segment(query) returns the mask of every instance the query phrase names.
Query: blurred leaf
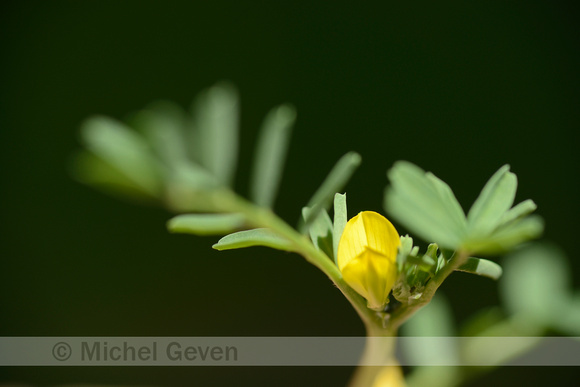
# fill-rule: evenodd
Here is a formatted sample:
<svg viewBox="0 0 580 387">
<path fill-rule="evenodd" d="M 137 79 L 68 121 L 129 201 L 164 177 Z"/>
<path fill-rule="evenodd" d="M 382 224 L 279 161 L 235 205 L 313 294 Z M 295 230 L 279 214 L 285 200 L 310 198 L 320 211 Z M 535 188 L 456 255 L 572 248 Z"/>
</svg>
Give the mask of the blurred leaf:
<svg viewBox="0 0 580 387">
<path fill-rule="evenodd" d="M 293 251 L 293 247 L 291 243 L 278 235 L 271 230 L 263 228 L 237 232 L 223 237 L 217 243 L 212 246 L 215 249 L 220 251 L 234 249 L 256 246 L 263 246 L 286 251 Z"/>
<path fill-rule="evenodd" d="M 506 225 L 511 222 L 530 214 L 537 209 L 536 205 L 530 198 L 520 203 L 509 210 L 504 214 L 500 221 L 499 226 Z"/>
<path fill-rule="evenodd" d="M 496 280 L 500 278 L 502 274 L 502 270 L 501 266 L 491 261 L 484 259 L 472 257 L 469 257 L 466 262 L 455 270 L 469 273 L 487 277 Z"/>
<path fill-rule="evenodd" d="M 439 291 L 429 303 L 421 309 L 402 326 L 402 330 L 405 336 L 417 337 L 420 336 L 431 336 L 435 337 L 440 336 L 450 337 L 455 336 L 455 331 L 451 308 L 445 296 Z"/>
<path fill-rule="evenodd" d="M 415 367 L 411 373 L 407 375 L 405 381 L 406 383 L 406 387 L 422 387 L 426 386 L 433 387 L 447 387 L 460 385 L 461 377 L 461 367 L 447 366 L 423 366 L 421 367 Z"/>
<path fill-rule="evenodd" d="M 138 131 L 140 131 L 149 142 L 151 147 L 166 166 L 172 167 L 180 165 L 188 161 L 184 131 L 184 112 L 181 116 L 178 112 L 179 107 L 169 102 L 159 102 L 149 105 L 147 109 L 138 112 L 131 117 L 130 122 Z"/>
<path fill-rule="evenodd" d="M 458 349 L 455 342 L 449 338 L 455 336 L 455 332 L 452 312 L 446 299 L 441 293 L 436 293 L 430 303 L 421 309 L 404 324 L 401 326 L 402 336 L 417 337 L 432 337 L 435 341 L 434 345 L 413 345 L 413 341 L 409 340 L 404 341 L 407 345 L 403 348 L 405 354 L 412 363 L 425 364 L 440 358 L 448 359 L 453 364 L 458 364 L 459 359 Z M 437 340 L 436 337 L 445 337 L 447 339 Z"/>
<path fill-rule="evenodd" d="M 387 174 L 391 182 L 391 186 L 387 188 L 385 195 L 385 208 L 392 217 L 411 231 L 428 241 L 434 241 L 440 246 L 447 248 L 454 249 L 459 245 L 465 234 L 464 221 L 460 220 L 462 211 L 448 186 L 431 174 L 427 174 L 420 168 L 411 163 L 404 161 L 397 161 Z"/>
<path fill-rule="evenodd" d="M 255 156 L 250 189 L 250 196 L 255 203 L 261 206 L 268 207 L 272 207 L 275 199 L 282 174 L 283 168 L 288 146 L 290 134 L 296 118 L 296 112 L 294 108 L 288 105 L 282 105 L 271 110 L 266 117 L 262 126 Z"/>
<path fill-rule="evenodd" d="M 218 185 L 214 177 L 205 169 L 191 160 L 188 154 L 187 143 L 184 131 L 185 123 L 184 112 L 180 113 L 179 107 L 168 102 L 159 102 L 150 106 L 148 110 L 141 111 L 133 116 L 132 121 L 143 133 L 162 162 L 164 167 L 167 184 L 184 184 L 197 189 L 212 189 Z"/>
<path fill-rule="evenodd" d="M 348 220 L 346 198 L 346 193 L 344 194 L 336 193 L 334 197 L 334 212 L 333 235 L 333 252 L 335 264 L 338 265 L 337 261 L 337 257 L 338 245 L 344 229 L 346 225 Z"/>
<path fill-rule="evenodd" d="M 97 116 L 89 119 L 84 122 L 81 129 L 82 140 L 89 151 L 103 160 L 106 165 L 110 165 L 131 181 L 127 186 L 138 186 L 140 190 L 154 197 L 159 197 L 161 186 L 159 167 L 152 155 L 149 147 L 145 140 L 136 133 L 118 121 L 105 117 Z M 120 183 L 120 174 L 113 172 L 109 179 L 104 174 L 112 170 L 102 165 L 97 166 L 93 165 L 94 170 L 99 170 L 100 180 L 108 180 Z"/>
<path fill-rule="evenodd" d="M 177 233 L 187 233 L 199 235 L 221 235 L 229 233 L 241 228 L 245 222 L 245 218 L 239 214 L 182 214 L 174 217 L 167 222 L 167 227 L 170 232 Z"/>
<path fill-rule="evenodd" d="M 204 167 L 220 182 L 227 185 L 232 185 L 237 162 L 238 146 L 238 130 L 239 108 L 237 92 L 233 86 L 227 83 L 222 83 L 214 86 L 200 94 L 194 104 L 194 111 L 195 129 L 198 135 L 200 158 Z"/>
<path fill-rule="evenodd" d="M 472 206 L 467 217 L 467 222 L 470 236 L 475 237 L 480 236 L 485 236 L 493 231 L 499 224 L 506 211 L 512 206 L 517 188 L 517 178 L 514 173 L 509 172 L 509 165 L 504 165 L 491 177 Z"/>
<path fill-rule="evenodd" d="M 324 181 L 309 201 L 307 207 L 312 209 L 306 222 L 307 224 L 314 219 L 322 209 L 327 209 L 331 203 L 335 194 L 336 193 L 342 190 L 354 172 L 361 162 L 361 158 L 359 154 L 355 152 L 350 152 L 341 157 Z"/>
<path fill-rule="evenodd" d="M 156 198 L 142 188 L 139 184 L 135 183 L 119 170 L 92 153 L 85 151 L 81 151 L 73 156 L 70 167 L 71 173 L 75 179 L 85 184 L 93 186 L 113 195 L 118 195 L 126 197 L 130 199 L 148 202 L 153 202 Z"/>
<path fill-rule="evenodd" d="M 538 216 L 529 216 L 522 219 L 511 222 L 499 228 L 489 236 L 478 240 L 474 239 L 470 239 L 463 244 L 464 249 L 473 253 L 482 254 L 491 254 L 502 253 L 507 251 L 523 242 L 536 238 L 541 235 L 544 225 L 542 218 Z"/>
<path fill-rule="evenodd" d="M 569 300 L 566 304 L 566 310 L 562 310 L 559 316 L 555 316 L 557 317 L 552 320 L 552 326 L 562 332 L 563 334 L 576 337 L 580 336 L 580 294 L 578 291 L 574 296 L 570 296 Z"/>
<path fill-rule="evenodd" d="M 496 334 L 493 336 L 511 336 L 508 344 L 502 344 L 506 340 L 501 338 L 493 339 L 490 337 L 468 337 L 461 341 L 462 345 L 461 351 L 463 356 L 464 364 L 485 364 L 489 366 L 500 366 L 530 351 L 542 341 L 543 337 L 524 336 L 514 337 L 518 334 L 517 328 L 514 330 L 508 326 L 500 323 L 502 330 L 501 334 Z M 497 329 L 497 325 L 492 327 Z"/>
<path fill-rule="evenodd" d="M 529 324 L 538 323 L 548 327 L 554 319 L 558 319 L 569 307 L 568 302 L 571 294 L 570 271 L 564 253 L 558 248 L 552 245 L 536 243 L 507 256 L 504 261 L 504 274 L 499 283 L 501 295 L 505 306 L 510 313 L 523 316 Z"/>
<path fill-rule="evenodd" d="M 322 209 L 308 227 L 308 231 L 313 244 L 317 247 L 317 249 L 325 253 L 328 257 L 333 258 L 333 241 L 332 237 L 333 231 L 333 225 L 328 213 Z M 302 210 L 303 219 L 307 219 L 310 215 L 311 209 L 304 207 Z"/>
<path fill-rule="evenodd" d="M 467 321 L 462 326 L 459 336 L 478 336 L 480 335 L 491 327 L 502 322 L 506 317 L 499 306 L 492 306 L 494 307 L 489 307 L 476 311 L 474 315 L 469 317 Z"/>
</svg>

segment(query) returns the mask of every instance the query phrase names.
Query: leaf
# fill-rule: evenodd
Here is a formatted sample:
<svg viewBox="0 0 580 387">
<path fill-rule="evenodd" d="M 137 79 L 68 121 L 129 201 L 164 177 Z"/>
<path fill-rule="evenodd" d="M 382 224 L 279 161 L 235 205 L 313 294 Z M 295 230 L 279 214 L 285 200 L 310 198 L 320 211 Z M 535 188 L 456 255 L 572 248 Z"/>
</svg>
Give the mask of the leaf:
<svg viewBox="0 0 580 387">
<path fill-rule="evenodd" d="M 151 202 L 156 199 L 151 193 L 144 189 L 138 184 L 134 182 L 118 169 L 92 153 L 87 151 L 82 151 L 72 156 L 70 168 L 71 173 L 75 179 L 82 183 L 93 186 L 111 194 L 123 196 L 135 200 L 139 200 L 147 202 Z"/>
<path fill-rule="evenodd" d="M 442 251 L 441 251 L 437 258 L 436 266 L 435 269 L 435 273 L 437 273 L 447 264 L 446 253 L 445 253 Z"/>
<path fill-rule="evenodd" d="M 179 107 L 167 102 L 159 102 L 150 106 L 149 110 L 143 110 L 133 116 L 132 121 L 143 133 L 165 167 L 166 183 L 175 184 L 183 184 L 196 189 L 214 189 L 218 184 L 214 177 L 205 169 L 190 159 L 188 154 L 187 143 L 184 130 L 185 124 L 184 113 L 180 114 Z"/>
<path fill-rule="evenodd" d="M 483 254 L 494 254 L 506 252 L 523 242 L 536 238 L 541 235 L 544 225 L 542 218 L 538 216 L 530 216 L 510 223 L 497 229 L 488 237 L 480 239 L 469 239 L 463 244 L 462 248 L 472 253 Z"/>
<path fill-rule="evenodd" d="M 410 255 L 413 248 L 413 239 L 409 235 L 405 235 L 400 237 L 400 244 L 398 248 L 398 252 L 396 261 L 399 266 L 400 271 L 403 265 L 406 261 L 408 256 Z"/>
<path fill-rule="evenodd" d="M 450 362 L 449 364 L 459 364 L 459 355 L 456 342 L 451 338 L 455 335 L 455 331 L 452 313 L 451 309 L 446 299 L 441 293 L 437 293 L 429 303 L 421 309 L 401 327 L 403 336 L 418 337 L 428 337 L 433 339 L 433 345 L 424 345 L 425 340 L 418 341 L 418 345 L 413 345 L 415 341 L 408 339 L 404 341 L 407 345 L 403 348 L 406 356 L 408 356 L 411 363 L 420 364 L 427 364 L 432 363 L 437 359 L 444 359 Z M 439 337 L 443 337 L 443 339 L 436 339 Z"/>
<path fill-rule="evenodd" d="M 574 296 L 569 297 L 569 301 L 566 304 L 566 310 L 561 311 L 560 315 L 552 320 L 552 326 L 560 331 L 565 335 L 572 336 L 580 337 L 580 293 L 577 292 Z"/>
<path fill-rule="evenodd" d="M 504 225 L 530 214 L 536 210 L 537 206 L 530 198 L 520 203 L 509 210 L 504 214 L 499 223 L 500 226 Z"/>
<path fill-rule="evenodd" d="M 281 178 L 290 136 L 296 117 L 296 110 L 291 106 L 285 104 L 271 110 L 266 117 L 262 126 L 258 142 L 254 163 L 250 188 L 250 196 L 255 203 L 261 206 L 272 208 Z"/>
<path fill-rule="evenodd" d="M 245 218 L 240 214 L 185 214 L 176 216 L 168 221 L 167 227 L 170 232 L 177 233 L 186 233 L 200 235 L 221 235 L 229 233 L 244 226 Z"/>
<path fill-rule="evenodd" d="M 465 263 L 455 270 L 460 271 L 487 277 L 492 279 L 497 280 L 501 277 L 503 271 L 500 265 L 494 262 L 484 259 L 472 257 L 469 257 Z"/>
<path fill-rule="evenodd" d="M 85 121 L 81 128 L 81 137 L 88 150 L 100 158 L 107 164 L 113 167 L 132 182 L 128 185 L 136 185 L 141 190 L 154 197 L 158 197 L 161 189 L 160 173 L 158 164 L 152 156 L 148 145 L 143 138 L 118 121 L 102 116 L 96 116 Z M 110 178 L 119 182 L 119 174 Z M 100 166 L 100 173 L 104 173 L 105 169 Z"/>
<path fill-rule="evenodd" d="M 452 313 L 449 303 L 444 295 L 439 291 L 426 306 L 421 309 L 402 326 L 403 336 L 420 337 L 428 336 L 436 337 L 454 337 L 455 331 Z"/>
<path fill-rule="evenodd" d="M 211 247 L 219 251 L 226 250 L 257 246 L 263 246 L 286 251 L 294 251 L 293 245 L 289 241 L 275 233 L 272 230 L 264 228 L 259 228 L 250 230 L 237 232 L 223 237 L 215 244 Z"/>
<path fill-rule="evenodd" d="M 446 212 L 450 222 L 453 222 L 455 230 L 465 230 L 467 222 L 465 214 L 449 185 L 430 172 L 425 173 L 427 179 L 431 182 L 438 194 L 441 204 L 445 206 Z"/>
<path fill-rule="evenodd" d="M 312 209 L 306 222 L 307 223 L 311 221 L 317 215 L 320 210 L 328 208 L 335 194 L 336 193 L 342 190 L 354 172 L 361 162 L 361 158 L 359 154 L 355 152 L 350 152 L 341 157 L 324 181 L 309 201 L 307 207 Z"/>
<path fill-rule="evenodd" d="M 462 324 L 459 336 L 479 336 L 494 326 L 502 323 L 505 319 L 505 315 L 499 306 L 493 306 L 481 309 L 477 311 L 472 315 L 468 317 L 467 321 Z"/>
<path fill-rule="evenodd" d="M 202 165 L 222 184 L 231 185 L 233 181 L 238 151 L 238 128 L 239 110 L 238 95 L 234 87 L 226 83 L 220 83 L 201 93 L 194 103 L 194 109 L 195 128 L 199 143 L 198 148 Z"/>
<path fill-rule="evenodd" d="M 333 241 L 332 237 L 333 231 L 333 225 L 328 213 L 323 209 L 310 224 L 308 227 L 308 231 L 313 244 L 319 250 L 325 253 L 328 257 L 333 258 Z M 302 208 L 302 214 L 304 219 L 308 218 L 312 210 L 306 207 Z"/>
<path fill-rule="evenodd" d="M 431 174 L 427 175 L 422 169 L 407 161 L 397 161 L 387 174 L 391 182 L 385 193 L 384 206 L 389 215 L 411 231 L 427 241 L 434 241 L 440 246 L 445 248 L 454 249 L 459 246 L 465 234 L 465 228 L 460 218 L 458 204 L 448 186 Z"/>
<path fill-rule="evenodd" d="M 182 164 L 188 160 L 184 131 L 184 118 L 179 116 L 177 112 L 172 110 L 179 108 L 168 102 L 158 102 L 151 105 L 145 110 L 137 112 L 131 119 L 131 124 L 139 130 L 149 142 L 151 147 L 162 161 L 167 165 L 171 167 Z"/>
<path fill-rule="evenodd" d="M 472 206 L 467 217 L 467 223 L 470 237 L 475 238 L 482 236 L 486 236 L 494 230 L 500 223 L 504 215 L 512 206 L 517 188 L 517 176 L 509 171 L 509 165 L 504 165 L 491 177 Z"/>
<path fill-rule="evenodd" d="M 433 267 L 435 266 L 436 262 L 434 259 L 427 255 L 415 256 L 411 255 L 407 257 L 407 263 L 417 266 L 419 270 L 426 272 L 428 272 L 432 271 Z"/>
<path fill-rule="evenodd" d="M 431 258 L 433 261 L 434 264 L 438 258 L 437 256 L 438 246 L 436 243 L 432 243 L 428 245 L 427 250 L 425 254 L 425 256 Z"/>
<path fill-rule="evenodd" d="M 557 319 L 569 309 L 569 303 L 571 292 L 571 285 L 570 270 L 563 252 L 554 245 L 535 243 L 506 257 L 504 261 L 504 274 L 499 284 L 500 294 L 508 311 L 515 315 L 520 315 L 528 320 L 530 324 L 535 323 L 547 326 L 551 325 L 553 320 Z"/>
<path fill-rule="evenodd" d="M 338 245 L 344 229 L 347 223 L 348 219 L 347 213 L 346 194 L 336 193 L 334 197 L 334 212 L 333 235 L 333 252 L 335 263 L 337 265 L 337 257 Z"/>
</svg>

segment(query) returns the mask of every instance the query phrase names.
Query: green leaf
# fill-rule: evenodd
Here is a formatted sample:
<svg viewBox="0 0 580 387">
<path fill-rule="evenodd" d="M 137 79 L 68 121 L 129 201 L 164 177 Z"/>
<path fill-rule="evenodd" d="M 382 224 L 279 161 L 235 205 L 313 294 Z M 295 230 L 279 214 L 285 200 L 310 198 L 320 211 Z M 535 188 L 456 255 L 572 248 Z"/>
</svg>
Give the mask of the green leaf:
<svg viewBox="0 0 580 387">
<path fill-rule="evenodd" d="M 508 311 L 515 315 L 521 315 L 531 324 L 541 324 L 546 327 L 552 325 L 552 321 L 559 318 L 563 313 L 569 309 L 569 303 L 571 292 L 570 270 L 563 252 L 554 245 L 535 243 L 506 257 L 503 264 L 504 268 L 504 274 L 499 284 L 500 294 Z"/>
<path fill-rule="evenodd" d="M 400 236 L 400 244 L 398 250 L 396 261 L 399 267 L 399 271 L 401 270 L 407 259 L 413 249 L 413 238 L 408 235 Z"/>
<path fill-rule="evenodd" d="M 423 255 L 419 256 L 415 255 L 411 255 L 407 257 L 407 263 L 414 265 L 415 265 L 422 271 L 426 272 L 430 272 L 433 268 L 436 263 L 434 259 L 427 255 Z"/>
<path fill-rule="evenodd" d="M 434 340 L 433 345 L 413 345 L 414 340 L 405 340 L 406 345 L 403 349 L 406 356 L 408 356 L 410 361 L 419 364 L 427 364 L 439 358 L 449 359 L 452 364 L 458 364 L 459 356 L 458 349 L 455 341 L 448 338 L 455 336 L 455 331 L 452 313 L 451 309 L 446 299 L 441 293 L 437 293 L 430 302 L 413 316 L 401 327 L 402 335 L 412 337 L 430 337 Z M 437 337 L 447 337 L 446 339 L 437 340 Z M 417 343 L 424 343 L 423 341 Z"/>
<path fill-rule="evenodd" d="M 214 177 L 205 169 L 190 159 L 184 130 L 185 126 L 185 113 L 180 114 L 179 107 L 167 102 L 159 102 L 150 106 L 149 110 L 143 110 L 133 116 L 132 121 L 143 133 L 162 162 L 165 171 L 166 183 L 171 184 L 183 184 L 195 189 L 214 189 L 218 184 Z"/>
<path fill-rule="evenodd" d="M 355 152 L 350 152 L 341 157 L 324 181 L 309 201 L 307 207 L 312 209 L 306 222 L 307 223 L 313 220 L 322 209 L 328 209 L 333 199 L 334 195 L 342 190 L 354 172 L 361 162 L 361 158 L 359 154 Z"/>
<path fill-rule="evenodd" d="M 294 108 L 288 105 L 282 105 L 271 110 L 266 117 L 262 126 L 258 142 L 254 163 L 250 188 L 250 196 L 255 203 L 261 206 L 272 208 L 281 177 L 288 146 L 290 136 L 296 117 L 296 112 Z"/>
<path fill-rule="evenodd" d="M 500 265 L 494 262 L 484 259 L 472 257 L 469 257 L 466 262 L 455 270 L 469 273 L 487 277 L 492 279 L 497 280 L 501 277 L 503 271 Z"/>
<path fill-rule="evenodd" d="M 319 250 L 325 253 L 328 257 L 333 258 L 333 241 L 332 237 L 333 233 L 333 225 L 328 213 L 323 209 L 308 226 L 308 231 L 313 244 Z M 311 209 L 304 207 L 302 210 L 303 219 L 307 219 L 310 215 Z"/>
<path fill-rule="evenodd" d="M 468 317 L 467 321 L 462 324 L 459 336 L 479 336 L 494 326 L 502 323 L 505 319 L 505 315 L 499 306 L 494 306 L 477 310 L 474 314 Z"/>
<path fill-rule="evenodd" d="M 215 244 L 211 247 L 219 251 L 256 246 L 263 246 L 286 251 L 294 251 L 293 246 L 289 241 L 275 233 L 272 230 L 264 228 L 259 228 L 250 230 L 237 232 L 223 237 Z"/>
<path fill-rule="evenodd" d="M 198 235 L 223 235 L 234 231 L 243 227 L 245 223 L 245 218 L 239 214 L 184 214 L 176 216 L 168 221 L 167 227 L 170 232 L 177 233 L 186 233 Z"/>
<path fill-rule="evenodd" d="M 140 191 L 146 192 L 150 196 L 156 197 L 160 196 L 161 184 L 159 166 L 153 157 L 145 140 L 136 133 L 118 121 L 102 116 L 96 116 L 85 121 L 81 128 L 81 137 L 89 151 L 100 158 L 108 165 L 114 168 L 131 181 L 130 185 L 138 186 Z M 110 179 L 119 182 L 119 174 L 115 174 Z M 101 174 L 107 169 L 100 165 L 99 169 Z M 108 180 L 102 174 L 100 179 Z"/>
<path fill-rule="evenodd" d="M 432 243 L 428 245 L 427 250 L 425 254 L 425 256 L 430 258 L 433 260 L 434 264 L 438 258 L 437 255 L 438 250 L 438 246 L 436 243 Z"/>
<path fill-rule="evenodd" d="M 574 296 L 569 297 L 569 301 L 566 304 L 566 310 L 562 310 L 561 313 L 552 320 L 552 326 L 557 329 L 564 334 L 570 336 L 580 336 L 580 293 L 577 292 Z"/>
<path fill-rule="evenodd" d="M 454 229 L 459 231 L 460 230 L 465 230 L 467 226 L 466 217 L 462 208 L 448 184 L 430 172 L 426 172 L 425 177 L 431 182 L 439 197 L 441 204 L 445 206 L 446 213 L 449 219 L 449 221 L 454 223 Z"/>
<path fill-rule="evenodd" d="M 524 242 L 539 237 L 543 230 L 544 224 L 542 218 L 538 216 L 529 216 L 522 219 L 514 221 L 503 226 L 494 231 L 490 236 L 479 239 L 468 239 L 463 245 L 464 249 L 473 253 L 482 254 L 492 254 L 503 253 Z"/>
<path fill-rule="evenodd" d="M 152 148 L 165 165 L 171 167 L 182 164 L 188 160 L 184 131 L 184 119 L 176 110 L 180 108 L 168 102 L 158 102 L 150 105 L 146 110 L 140 111 L 133 115 L 130 121 L 132 125 L 140 131 L 149 142 Z"/>
<path fill-rule="evenodd" d="M 232 85 L 225 83 L 220 83 L 201 93 L 194 104 L 195 129 L 197 133 L 199 143 L 198 148 L 202 165 L 220 182 L 227 185 L 232 185 L 234 176 L 238 151 L 238 126 L 239 112 L 238 93 Z"/>
<path fill-rule="evenodd" d="M 434 272 L 438 261 L 437 253 L 438 249 L 438 245 L 434 243 L 429 244 L 427 250 L 425 254 L 421 256 L 418 256 L 414 259 L 409 259 L 409 263 L 416 264 L 421 271 L 426 272 Z"/>
<path fill-rule="evenodd" d="M 435 273 L 437 273 L 447 264 L 447 260 L 444 252 L 442 251 L 441 251 L 437 258 L 436 266 L 435 269 Z"/>
<path fill-rule="evenodd" d="M 392 185 L 386 189 L 384 202 L 385 208 L 389 215 L 411 231 L 427 241 L 434 241 L 440 246 L 445 248 L 454 249 L 459 246 L 465 235 L 465 228 L 461 219 L 460 208 L 448 186 L 431 174 L 427 175 L 422 169 L 407 161 L 398 161 L 387 173 Z"/>
<path fill-rule="evenodd" d="M 87 151 L 81 151 L 74 155 L 71 161 L 70 167 L 70 171 L 73 177 L 80 182 L 94 187 L 111 194 L 145 202 L 153 202 L 156 198 L 149 192 L 143 189 L 142 186 L 134 182 L 118 169 L 92 153 Z"/>
<path fill-rule="evenodd" d="M 536 210 L 537 206 L 530 198 L 520 203 L 509 210 L 504 214 L 499 223 L 500 227 L 530 214 Z"/>
<path fill-rule="evenodd" d="M 402 330 L 403 336 L 420 337 L 426 336 L 439 337 L 451 337 L 455 336 L 455 330 L 452 312 L 449 303 L 442 293 L 438 292 L 426 306 L 421 309 L 402 326 Z M 435 347 L 433 350 L 437 350 Z"/>
<path fill-rule="evenodd" d="M 337 259 L 338 245 L 344 229 L 348 221 L 347 210 L 346 197 L 346 193 L 344 194 L 336 193 L 334 199 L 334 212 L 333 235 L 333 253 L 335 262 L 338 266 Z"/>
<path fill-rule="evenodd" d="M 506 212 L 512 206 L 517 188 L 517 176 L 509 171 L 509 165 L 504 165 L 491 177 L 484 187 L 468 213 L 467 220 L 469 233 L 472 238 L 476 238 L 480 236 L 486 236 L 494 230 L 500 223 Z"/>
</svg>

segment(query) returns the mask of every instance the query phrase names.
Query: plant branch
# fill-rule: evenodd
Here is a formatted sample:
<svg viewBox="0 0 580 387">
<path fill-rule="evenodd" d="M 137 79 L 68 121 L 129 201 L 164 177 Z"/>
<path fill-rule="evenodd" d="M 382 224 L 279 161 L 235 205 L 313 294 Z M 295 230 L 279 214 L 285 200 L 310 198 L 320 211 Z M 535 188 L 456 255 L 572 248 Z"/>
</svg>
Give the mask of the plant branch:
<svg viewBox="0 0 580 387">
<path fill-rule="evenodd" d="M 214 197 L 215 202 L 214 206 L 222 211 L 242 214 L 252 226 L 268 228 L 285 238 L 294 245 L 294 250 L 301 255 L 309 262 L 325 273 L 344 295 L 354 308 L 363 321 L 366 327 L 377 325 L 382 325 L 383 320 L 381 315 L 367 308 L 366 300 L 350 287 L 344 280 L 341 273 L 334 263 L 329 257 L 314 246 L 307 237 L 301 234 L 281 219 L 269 209 L 258 206 L 248 201 L 236 194 L 228 190 L 218 191 Z"/>
<path fill-rule="evenodd" d="M 427 284 L 420 298 L 403 306 L 390 315 L 388 323 L 388 328 L 392 335 L 395 335 L 399 327 L 418 310 L 429 303 L 437 290 L 448 276 L 459 267 L 465 263 L 469 256 L 469 252 L 463 250 L 459 250 L 454 255 L 447 263 Z"/>
</svg>

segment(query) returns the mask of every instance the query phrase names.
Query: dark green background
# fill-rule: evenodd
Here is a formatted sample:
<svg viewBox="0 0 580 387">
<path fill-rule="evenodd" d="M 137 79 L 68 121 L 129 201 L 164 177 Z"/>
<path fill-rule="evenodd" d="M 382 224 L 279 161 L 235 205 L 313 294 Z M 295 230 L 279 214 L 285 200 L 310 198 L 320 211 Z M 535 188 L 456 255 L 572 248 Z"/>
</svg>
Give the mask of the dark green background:
<svg viewBox="0 0 580 387">
<path fill-rule="evenodd" d="M 209 247 L 217 239 L 170 235 L 164 229 L 169 213 L 117 201 L 72 181 L 67 172 L 68 157 L 78 146 L 78 126 L 88 115 L 99 113 L 119 118 L 161 97 L 187 106 L 196 93 L 220 79 L 230 79 L 240 90 L 242 101 L 241 157 L 237 185 L 244 194 L 257 128 L 268 109 L 282 102 L 294 102 L 299 113 L 276 210 L 291 223 L 336 160 L 347 151 L 356 150 L 363 155 L 363 164 L 347 188 L 351 216 L 362 210 L 380 210 L 386 170 L 395 160 L 407 158 L 449 182 L 465 209 L 470 205 L 489 176 L 504 163 L 510 163 L 521 181 L 517 199 L 533 198 L 547 223 L 546 238 L 559 244 L 575 259 L 579 192 L 578 179 L 579 153 L 574 134 L 578 129 L 579 85 L 578 10 L 563 2 L 413 2 L 407 6 L 396 2 L 201 1 L 4 1 L 0 7 L 0 147 L 2 192 L 0 234 L 0 336 L 348 336 L 364 334 L 362 325 L 343 297 L 320 272 L 297 256 L 260 248 L 219 253 Z M 1 380 L 38 384 L 85 383 L 171 385 L 214 385 L 341 386 L 351 372 L 351 368 L 26 368 L 0 369 Z M 444 285 L 459 321 L 481 307 L 499 303 L 495 282 L 458 273 Z M 526 378 L 535 386 L 575 374 L 574 369 L 503 369 L 471 386 L 511 385 L 513 378 Z M 571 262 L 579 286 L 580 262 Z"/>
</svg>

